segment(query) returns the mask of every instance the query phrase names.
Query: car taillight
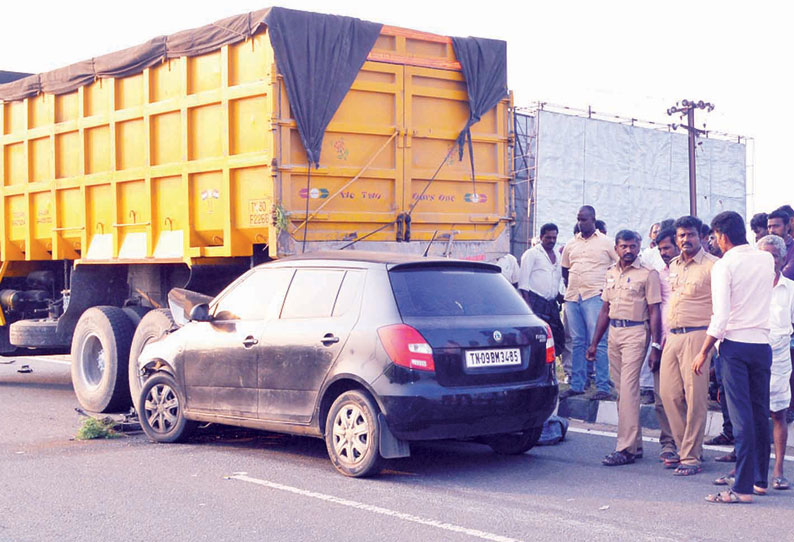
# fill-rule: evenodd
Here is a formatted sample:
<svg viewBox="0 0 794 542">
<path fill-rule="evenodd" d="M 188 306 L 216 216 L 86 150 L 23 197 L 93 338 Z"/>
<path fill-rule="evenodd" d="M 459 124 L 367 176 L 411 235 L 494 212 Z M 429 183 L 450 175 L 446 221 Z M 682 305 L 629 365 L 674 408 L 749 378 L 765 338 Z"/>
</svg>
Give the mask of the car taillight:
<svg viewBox="0 0 794 542">
<path fill-rule="evenodd" d="M 547 325 L 546 328 L 547 337 L 546 344 L 546 363 L 554 363 L 556 358 L 555 352 L 555 348 L 553 336 L 550 326 Z"/>
<path fill-rule="evenodd" d="M 432 348 L 421 334 L 414 328 L 405 324 L 397 324 L 378 328 L 378 335 L 390 359 L 397 365 L 412 369 L 427 371 L 435 371 Z"/>
</svg>

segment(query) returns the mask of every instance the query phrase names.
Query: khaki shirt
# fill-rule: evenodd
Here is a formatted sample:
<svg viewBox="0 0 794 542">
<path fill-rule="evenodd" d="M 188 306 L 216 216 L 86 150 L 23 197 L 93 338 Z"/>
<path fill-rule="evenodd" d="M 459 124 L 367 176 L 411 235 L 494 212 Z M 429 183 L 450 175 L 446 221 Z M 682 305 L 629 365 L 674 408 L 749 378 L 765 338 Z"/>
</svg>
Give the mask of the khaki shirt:
<svg viewBox="0 0 794 542">
<path fill-rule="evenodd" d="M 604 287 L 607 268 L 618 260 L 613 241 L 597 230 L 591 237 L 585 239 L 579 232 L 574 239 L 566 244 L 562 255 L 561 266 L 569 269 L 568 284 L 565 296 L 565 301 L 578 301 L 580 297 L 584 300 L 600 295 Z"/>
<path fill-rule="evenodd" d="M 694 258 L 685 264 L 680 254 L 670 262 L 669 271 L 669 282 L 671 289 L 671 294 L 668 307 L 668 324 L 670 328 L 705 326 L 709 325 L 712 314 L 711 281 L 711 271 L 714 264 L 718 259 L 701 248 Z"/>
<path fill-rule="evenodd" d="M 658 272 L 641 264 L 638 257 L 626 270 L 621 270 L 619 264 L 614 264 L 607 270 L 605 287 L 602 293 L 602 300 L 609 303 L 609 315 L 610 319 L 641 321 L 649 320 L 649 305 L 661 303 L 661 288 Z"/>
</svg>

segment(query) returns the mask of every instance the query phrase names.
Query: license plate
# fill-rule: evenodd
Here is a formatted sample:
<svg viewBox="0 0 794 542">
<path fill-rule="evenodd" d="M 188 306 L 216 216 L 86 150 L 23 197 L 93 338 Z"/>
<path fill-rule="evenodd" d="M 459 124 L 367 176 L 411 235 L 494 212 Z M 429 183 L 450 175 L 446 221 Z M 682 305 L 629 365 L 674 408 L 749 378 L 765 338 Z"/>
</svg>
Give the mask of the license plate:
<svg viewBox="0 0 794 542">
<path fill-rule="evenodd" d="M 510 349 L 500 349 L 474 350 L 466 351 L 466 367 L 471 368 L 494 367 L 502 366 L 521 365 L 520 349 L 516 348 Z"/>
</svg>

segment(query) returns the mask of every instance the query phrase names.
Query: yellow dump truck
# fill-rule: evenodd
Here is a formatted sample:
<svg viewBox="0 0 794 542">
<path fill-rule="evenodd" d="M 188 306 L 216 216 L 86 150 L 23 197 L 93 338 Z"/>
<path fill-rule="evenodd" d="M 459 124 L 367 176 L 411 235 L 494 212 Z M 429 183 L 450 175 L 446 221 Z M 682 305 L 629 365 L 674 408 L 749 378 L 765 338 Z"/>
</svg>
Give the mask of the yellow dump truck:
<svg viewBox="0 0 794 542">
<path fill-rule="evenodd" d="M 510 97 L 504 74 L 504 41 L 452 38 L 340 17 L 272 8 L 225 19 L 207 26 L 157 38 L 134 48 L 0 85 L 0 235 L 0 354 L 71 352 L 73 384 L 82 405 L 93 411 L 119 410 L 130 404 L 127 368 L 134 329 L 144 314 L 165 304 L 169 289 L 180 286 L 213 295 L 248 267 L 273 258 L 319 249 L 386 250 L 491 260 L 509 251 Z"/>
</svg>

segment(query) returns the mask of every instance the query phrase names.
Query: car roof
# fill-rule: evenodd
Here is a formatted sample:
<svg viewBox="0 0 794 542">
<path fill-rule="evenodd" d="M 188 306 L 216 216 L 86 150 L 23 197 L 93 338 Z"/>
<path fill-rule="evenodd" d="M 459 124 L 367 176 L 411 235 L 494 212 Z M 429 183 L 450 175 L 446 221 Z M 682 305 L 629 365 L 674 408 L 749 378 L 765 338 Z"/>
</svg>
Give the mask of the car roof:
<svg viewBox="0 0 794 542">
<path fill-rule="evenodd" d="M 362 264 L 375 264 L 372 266 L 379 266 L 384 265 L 391 269 L 398 266 L 411 266 L 415 265 L 422 266 L 426 265 L 435 266 L 442 264 L 449 264 L 492 269 L 494 267 L 499 268 L 493 264 L 482 262 L 434 257 L 424 257 L 420 255 L 390 252 L 361 251 L 357 250 L 328 250 L 324 251 L 309 252 L 298 255 L 289 256 L 263 265 L 271 265 L 279 263 L 289 264 L 294 263 L 314 263 L 326 265 L 357 263 Z"/>
</svg>

